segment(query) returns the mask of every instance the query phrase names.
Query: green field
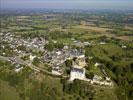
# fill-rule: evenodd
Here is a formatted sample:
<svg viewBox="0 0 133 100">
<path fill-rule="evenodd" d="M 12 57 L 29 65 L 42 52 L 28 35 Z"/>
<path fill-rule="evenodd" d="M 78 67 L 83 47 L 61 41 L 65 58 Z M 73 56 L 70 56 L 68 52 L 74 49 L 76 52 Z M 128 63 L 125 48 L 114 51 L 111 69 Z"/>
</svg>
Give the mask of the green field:
<svg viewBox="0 0 133 100">
<path fill-rule="evenodd" d="M 16 89 L 8 84 L 7 82 L 0 80 L 0 100 L 20 100 L 19 94 L 18 93 Z"/>
</svg>

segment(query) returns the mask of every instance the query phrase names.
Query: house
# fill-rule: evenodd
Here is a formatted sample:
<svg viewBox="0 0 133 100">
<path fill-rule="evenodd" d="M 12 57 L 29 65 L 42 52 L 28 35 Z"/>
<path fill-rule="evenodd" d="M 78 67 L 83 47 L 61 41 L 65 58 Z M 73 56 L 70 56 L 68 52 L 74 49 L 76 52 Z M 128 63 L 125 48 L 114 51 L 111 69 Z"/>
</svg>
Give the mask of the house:
<svg viewBox="0 0 133 100">
<path fill-rule="evenodd" d="M 5 55 L 5 52 L 1 53 L 4 55 Z"/>
<path fill-rule="evenodd" d="M 86 65 L 84 58 L 84 56 L 82 55 L 80 56 L 76 59 L 74 60 L 72 66 L 70 74 L 70 81 L 72 81 L 76 79 L 82 80 L 86 79 L 85 74 L 85 70 L 84 66 Z"/>
<path fill-rule="evenodd" d="M 30 61 L 33 61 L 36 56 L 34 56 L 30 55 L 29 59 L 30 57 Z"/>
<path fill-rule="evenodd" d="M 24 68 L 22 67 L 18 68 L 16 68 L 15 71 L 16 72 L 18 73 L 19 72 Z"/>
<path fill-rule="evenodd" d="M 62 75 L 63 74 L 62 69 L 59 69 L 61 68 L 57 65 L 56 64 L 53 68 L 52 66 L 52 74 L 57 75 Z"/>
<path fill-rule="evenodd" d="M 105 42 L 100 42 L 99 44 L 103 45 L 107 43 Z"/>
<path fill-rule="evenodd" d="M 85 47 L 86 46 L 90 45 L 90 43 L 88 42 L 84 42 Z"/>
<path fill-rule="evenodd" d="M 94 58 L 91 56 L 88 57 L 90 61 L 92 59 Z"/>
<path fill-rule="evenodd" d="M 127 48 L 127 46 L 125 45 L 120 46 L 124 49 L 125 48 Z"/>
<path fill-rule="evenodd" d="M 97 67 L 103 65 L 100 63 L 96 62 L 94 66 Z"/>
<path fill-rule="evenodd" d="M 52 70 L 52 74 L 57 75 L 61 75 L 61 73 L 57 70 Z"/>
<path fill-rule="evenodd" d="M 61 51 L 57 51 L 56 54 L 59 55 L 62 53 Z"/>
<path fill-rule="evenodd" d="M 55 45 L 57 42 L 58 41 L 52 40 L 52 41 Z"/>
<path fill-rule="evenodd" d="M 102 77 L 98 76 L 99 75 L 94 75 L 93 80 L 94 81 L 98 81 L 102 80 Z"/>
<path fill-rule="evenodd" d="M 106 77 L 106 81 L 109 82 L 112 80 L 108 77 Z"/>
<path fill-rule="evenodd" d="M 70 74 L 70 81 L 72 81 L 76 79 L 80 79 L 81 80 L 85 79 L 85 68 L 76 68 L 72 67 Z"/>
<path fill-rule="evenodd" d="M 67 50 L 69 47 L 67 45 L 62 48 L 65 50 Z"/>
<path fill-rule="evenodd" d="M 18 64 L 15 66 L 15 70 L 14 71 L 18 73 L 19 72 L 24 68 L 22 67 Z"/>
</svg>

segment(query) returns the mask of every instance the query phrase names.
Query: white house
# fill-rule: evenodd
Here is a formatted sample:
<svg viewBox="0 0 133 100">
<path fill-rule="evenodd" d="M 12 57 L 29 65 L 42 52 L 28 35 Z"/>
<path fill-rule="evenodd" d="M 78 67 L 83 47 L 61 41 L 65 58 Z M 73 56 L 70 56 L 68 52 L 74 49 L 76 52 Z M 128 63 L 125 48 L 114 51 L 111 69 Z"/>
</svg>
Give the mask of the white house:
<svg viewBox="0 0 133 100">
<path fill-rule="evenodd" d="M 76 79 L 84 80 L 85 78 L 85 68 L 74 68 L 74 66 L 71 70 L 70 75 L 70 81 L 72 81 Z"/>
<path fill-rule="evenodd" d="M 94 66 L 97 67 L 103 65 L 100 63 L 96 62 Z"/>
<path fill-rule="evenodd" d="M 100 42 L 101 46 L 102 45 L 106 44 L 106 42 Z"/>
<path fill-rule="evenodd" d="M 16 67 L 15 70 L 16 73 L 20 72 L 23 68 L 24 67 Z"/>
<path fill-rule="evenodd" d="M 30 61 L 33 61 L 36 56 L 34 56 L 30 55 L 29 59 L 30 57 Z"/>
<path fill-rule="evenodd" d="M 83 60 L 84 56 L 85 55 L 82 55 L 77 58 L 79 59 L 76 59 L 73 63 L 70 74 L 70 81 L 72 81 L 76 79 L 82 80 L 86 79 L 85 74 L 85 70 L 84 66 L 86 65 L 85 60 L 84 58 Z"/>
<path fill-rule="evenodd" d="M 127 48 L 127 46 L 125 45 L 120 46 L 123 48 Z"/>
<path fill-rule="evenodd" d="M 61 73 L 57 70 L 52 70 L 52 74 L 57 75 L 62 75 L 62 73 Z"/>
</svg>

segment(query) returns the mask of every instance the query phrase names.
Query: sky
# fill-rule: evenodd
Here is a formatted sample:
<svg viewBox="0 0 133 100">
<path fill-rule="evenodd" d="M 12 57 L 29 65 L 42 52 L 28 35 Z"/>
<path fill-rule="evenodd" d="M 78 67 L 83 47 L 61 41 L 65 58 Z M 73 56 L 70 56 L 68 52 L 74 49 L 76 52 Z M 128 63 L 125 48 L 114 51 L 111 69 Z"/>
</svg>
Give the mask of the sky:
<svg viewBox="0 0 133 100">
<path fill-rule="evenodd" d="M 133 0 L 0 0 L 0 7 L 3 8 L 42 8 L 59 9 L 126 9 L 124 10 L 129 9 L 133 10 Z"/>
</svg>

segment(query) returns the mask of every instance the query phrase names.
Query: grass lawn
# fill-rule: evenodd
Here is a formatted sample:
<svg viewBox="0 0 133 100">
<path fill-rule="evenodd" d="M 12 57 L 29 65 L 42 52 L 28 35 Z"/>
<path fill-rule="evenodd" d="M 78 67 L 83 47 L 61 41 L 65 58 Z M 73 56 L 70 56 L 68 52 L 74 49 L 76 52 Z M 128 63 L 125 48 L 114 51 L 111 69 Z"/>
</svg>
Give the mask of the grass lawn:
<svg viewBox="0 0 133 100">
<path fill-rule="evenodd" d="M 114 91 L 114 88 L 104 87 L 97 86 L 94 88 L 96 92 L 96 96 L 95 96 L 94 100 L 118 100 L 118 99 Z"/>
<path fill-rule="evenodd" d="M 0 80 L 0 100 L 20 100 L 19 94 L 17 92 L 15 88 L 10 86 L 7 82 Z"/>
</svg>

